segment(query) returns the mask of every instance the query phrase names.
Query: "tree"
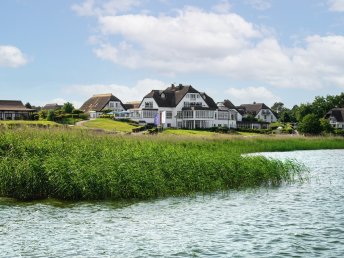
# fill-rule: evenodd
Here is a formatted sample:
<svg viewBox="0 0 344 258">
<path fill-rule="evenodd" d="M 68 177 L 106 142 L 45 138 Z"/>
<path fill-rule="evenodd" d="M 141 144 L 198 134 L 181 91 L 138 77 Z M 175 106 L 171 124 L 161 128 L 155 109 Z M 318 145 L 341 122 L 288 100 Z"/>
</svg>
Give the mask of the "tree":
<svg viewBox="0 0 344 258">
<path fill-rule="evenodd" d="M 53 110 L 49 110 L 47 116 L 47 120 L 50 121 L 54 121 L 55 119 L 55 114 Z"/>
<path fill-rule="evenodd" d="M 74 108 L 73 104 L 69 102 L 66 103 L 65 102 L 62 108 L 63 112 L 68 113 L 69 113 L 69 114 L 73 112 Z"/>
<path fill-rule="evenodd" d="M 328 120 L 329 119 L 322 118 L 318 121 L 320 121 L 320 124 L 323 132 L 328 133 L 332 133 L 334 130 L 334 128 L 333 128 Z"/>
<path fill-rule="evenodd" d="M 288 123 L 293 121 L 290 120 L 292 120 L 291 118 L 290 111 L 282 111 L 279 116 L 279 121 L 283 123 Z"/>
<path fill-rule="evenodd" d="M 314 135 L 319 134 L 321 133 L 322 129 L 320 122 L 318 118 L 315 114 L 307 114 L 302 120 L 298 127 L 298 131 L 305 134 L 310 134 Z"/>
<path fill-rule="evenodd" d="M 272 105 L 271 110 L 278 114 L 285 110 L 286 108 L 284 107 L 284 103 L 280 102 L 276 102 Z"/>
<path fill-rule="evenodd" d="M 306 115 L 311 114 L 313 110 L 312 109 L 312 105 L 308 103 L 306 104 L 302 104 L 296 108 L 294 109 L 294 113 L 297 121 L 301 122 Z"/>
<path fill-rule="evenodd" d="M 31 109 L 32 109 L 32 107 L 30 103 L 28 101 L 25 105 L 26 108 Z"/>
</svg>

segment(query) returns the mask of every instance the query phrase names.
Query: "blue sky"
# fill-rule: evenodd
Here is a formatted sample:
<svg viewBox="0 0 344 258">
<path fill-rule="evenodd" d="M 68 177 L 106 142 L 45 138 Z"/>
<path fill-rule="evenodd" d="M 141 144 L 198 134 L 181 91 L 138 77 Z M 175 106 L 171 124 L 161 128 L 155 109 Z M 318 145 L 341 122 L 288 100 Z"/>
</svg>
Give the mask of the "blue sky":
<svg viewBox="0 0 344 258">
<path fill-rule="evenodd" d="M 38 106 L 46 103 L 71 101 L 78 107 L 93 94 L 111 92 L 124 102 L 139 100 L 152 89 L 163 89 L 171 83 L 191 84 L 198 90 L 208 92 L 217 102 L 228 98 L 236 105 L 257 101 L 270 105 L 279 100 L 289 106 L 312 101 L 315 96 L 342 93 L 344 88 L 344 0 L 223 0 L 217 1 L 141 0 L 0 0 L 0 99 L 18 99 Z"/>
</svg>

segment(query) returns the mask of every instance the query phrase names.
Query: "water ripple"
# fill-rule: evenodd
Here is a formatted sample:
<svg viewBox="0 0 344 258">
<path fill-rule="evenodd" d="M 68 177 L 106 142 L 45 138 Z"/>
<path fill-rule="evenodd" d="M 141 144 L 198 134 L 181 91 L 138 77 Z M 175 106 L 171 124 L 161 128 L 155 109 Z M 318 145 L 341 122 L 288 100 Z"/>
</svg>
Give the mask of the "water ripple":
<svg viewBox="0 0 344 258">
<path fill-rule="evenodd" d="M 281 159 L 292 158 L 304 162 L 311 170 L 311 179 L 302 184 L 290 184 L 277 188 L 222 192 L 210 195 L 179 198 L 171 198 L 141 202 L 97 202 L 65 203 L 54 200 L 28 203 L 21 203 L 6 199 L 0 199 L 0 256 L 9 257 L 211 257 L 344 257 L 344 207 L 342 187 L 344 183 L 344 150 L 326 151 L 322 150 L 284 153 L 267 153 L 263 155 Z"/>
</svg>

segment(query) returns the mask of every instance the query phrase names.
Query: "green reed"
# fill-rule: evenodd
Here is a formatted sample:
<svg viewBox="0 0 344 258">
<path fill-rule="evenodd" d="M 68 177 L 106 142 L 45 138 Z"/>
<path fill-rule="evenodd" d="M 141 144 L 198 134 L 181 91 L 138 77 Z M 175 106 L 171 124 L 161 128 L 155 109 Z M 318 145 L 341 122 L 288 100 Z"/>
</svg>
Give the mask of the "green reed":
<svg viewBox="0 0 344 258">
<path fill-rule="evenodd" d="M 133 198 L 145 199 L 157 197 L 186 195 L 198 192 L 210 192 L 219 190 L 236 189 L 261 186 L 278 186 L 285 182 L 291 182 L 299 177 L 305 168 L 300 164 L 294 161 L 282 161 L 270 159 L 259 156 L 242 156 L 241 154 L 260 151 L 279 151 L 303 149 L 338 148 L 344 148 L 344 143 L 343 139 L 327 138 L 276 138 L 272 137 L 252 138 L 234 137 L 215 139 L 211 138 L 199 139 L 152 136 L 139 136 L 111 135 L 83 130 L 73 130 L 66 128 L 37 129 L 33 128 L 20 128 L 14 130 L 0 129 L 0 196 L 27 200 L 49 198 L 72 200 L 126 199 Z"/>
</svg>

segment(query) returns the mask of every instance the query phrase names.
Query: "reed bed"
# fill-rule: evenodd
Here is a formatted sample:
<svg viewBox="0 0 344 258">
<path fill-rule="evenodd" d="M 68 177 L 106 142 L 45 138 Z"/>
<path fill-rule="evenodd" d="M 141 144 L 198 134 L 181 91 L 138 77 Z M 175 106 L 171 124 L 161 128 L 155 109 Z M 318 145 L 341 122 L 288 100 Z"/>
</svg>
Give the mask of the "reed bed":
<svg viewBox="0 0 344 258">
<path fill-rule="evenodd" d="M 0 196 L 26 200 L 53 198 L 68 200 L 80 200 L 129 199 L 133 198 L 144 199 L 157 197 L 186 195 L 198 192 L 210 192 L 219 190 L 236 189 L 261 186 L 278 186 L 285 182 L 291 182 L 298 178 L 304 167 L 294 161 L 280 161 L 257 156 L 242 156 L 243 153 L 263 151 L 281 151 L 302 149 L 339 148 L 344 148 L 344 140 L 332 138 L 254 138 L 232 137 L 208 138 L 200 139 L 159 136 L 141 136 L 111 135 L 83 130 L 74 130 L 66 128 L 51 128 L 47 129 L 29 128 L 19 128 L 14 130 L 0 129 Z"/>
</svg>

